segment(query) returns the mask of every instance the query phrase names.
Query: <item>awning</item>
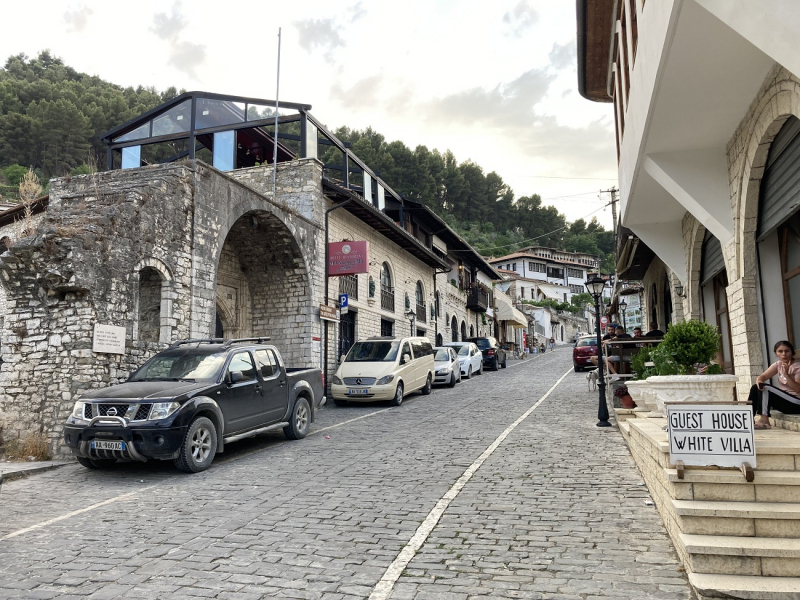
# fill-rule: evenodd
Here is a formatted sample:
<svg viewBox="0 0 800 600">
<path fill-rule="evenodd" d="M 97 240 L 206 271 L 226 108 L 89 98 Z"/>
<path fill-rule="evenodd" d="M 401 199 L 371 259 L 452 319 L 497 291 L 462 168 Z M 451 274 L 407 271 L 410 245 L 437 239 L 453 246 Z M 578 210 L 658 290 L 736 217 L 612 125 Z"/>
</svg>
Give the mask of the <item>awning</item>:
<svg viewBox="0 0 800 600">
<path fill-rule="evenodd" d="M 536 286 L 544 295 L 546 299 L 552 299 L 560 302 L 564 302 L 564 293 L 569 292 L 569 288 L 565 286 L 561 286 L 554 284 L 550 284 L 537 282 Z"/>
<path fill-rule="evenodd" d="M 528 327 L 527 319 L 523 313 L 509 304 L 499 302 L 496 319 L 500 321 L 505 321 L 510 325 L 517 327 L 526 328 Z"/>
</svg>

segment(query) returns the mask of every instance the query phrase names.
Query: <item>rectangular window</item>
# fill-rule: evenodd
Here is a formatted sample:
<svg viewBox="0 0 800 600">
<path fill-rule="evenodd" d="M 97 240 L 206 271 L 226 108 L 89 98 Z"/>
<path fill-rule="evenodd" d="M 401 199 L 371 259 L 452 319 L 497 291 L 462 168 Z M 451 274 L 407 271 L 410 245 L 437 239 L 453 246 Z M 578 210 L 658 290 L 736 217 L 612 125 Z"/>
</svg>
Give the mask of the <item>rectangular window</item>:
<svg viewBox="0 0 800 600">
<path fill-rule="evenodd" d="M 214 132 L 213 139 L 213 166 L 221 171 L 230 171 L 234 169 L 235 147 L 235 131 Z"/>
<path fill-rule="evenodd" d="M 372 203 L 373 199 L 372 194 L 372 178 L 368 172 L 364 171 L 363 174 L 363 197 L 367 202 Z"/>
<path fill-rule="evenodd" d="M 516 262 L 512 263 L 512 265 L 511 270 L 516 271 L 516 265 L 517 263 Z"/>
<path fill-rule="evenodd" d="M 141 146 L 133 146 L 122 148 L 122 153 L 121 168 L 123 169 L 138 168 L 141 166 Z"/>
<path fill-rule="evenodd" d="M 377 186 L 377 194 L 378 210 L 384 211 L 386 207 L 385 202 L 385 191 L 383 187 L 379 183 Z"/>
<path fill-rule="evenodd" d="M 567 273 L 568 271 L 568 277 L 577 278 L 581 278 L 583 277 L 583 273 L 581 270 L 577 269 L 568 268 Z"/>
<path fill-rule="evenodd" d="M 393 322 L 385 319 L 381 319 L 380 326 L 381 332 L 381 336 L 393 336 Z"/>
</svg>

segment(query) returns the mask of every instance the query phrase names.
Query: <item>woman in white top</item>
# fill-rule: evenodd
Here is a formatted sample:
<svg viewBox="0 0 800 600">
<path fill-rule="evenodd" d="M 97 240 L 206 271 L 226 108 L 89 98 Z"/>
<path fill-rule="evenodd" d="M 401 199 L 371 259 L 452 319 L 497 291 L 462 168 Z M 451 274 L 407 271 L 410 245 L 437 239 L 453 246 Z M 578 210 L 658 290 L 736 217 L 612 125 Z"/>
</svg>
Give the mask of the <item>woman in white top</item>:
<svg viewBox="0 0 800 600">
<path fill-rule="evenodd" d="M 773 408 L 785 414 L 800 414 L 800 362 L 794 359 L 795 349 L 789 341 L 784 340 L 775 343 L 774 350 L 778 360 L 756 378 L 756 385 L 752 386 L 748 399 L 753 404 L 754 416 L 759 414 L 759 419 L 755 421 L 754 429 L 767 429 L 771 427 L 769 421 L 770 410 Z M 776 377 L 776 386 L 771 385 L 765 382 Z"/>
</svg>

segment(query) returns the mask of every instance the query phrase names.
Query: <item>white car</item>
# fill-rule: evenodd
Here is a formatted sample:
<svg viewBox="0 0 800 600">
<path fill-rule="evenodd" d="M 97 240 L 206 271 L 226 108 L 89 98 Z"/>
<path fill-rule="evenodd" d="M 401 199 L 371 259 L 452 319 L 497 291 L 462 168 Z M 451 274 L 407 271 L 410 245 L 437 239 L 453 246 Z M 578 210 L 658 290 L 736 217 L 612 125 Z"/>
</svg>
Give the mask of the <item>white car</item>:
<svg viewBox="0 0 800 600">
<path fill-rule="evenodd" d="M 457 353 L 462 375 L 470 379 L 474 373 L 483 374 L 483 358 L 482 353 L 475 343 L 469 342 L 451 342 L 443 345 L 455 348 Z"/>
<path fill-rule="evenodd" d="M 454 387 L 457 383 L 461 381 L 461 370 L 455 348 L 449 347 L 434 347 L 435 373 L 434 384 L 446 384 L 450 387 Z"/>
</svg>

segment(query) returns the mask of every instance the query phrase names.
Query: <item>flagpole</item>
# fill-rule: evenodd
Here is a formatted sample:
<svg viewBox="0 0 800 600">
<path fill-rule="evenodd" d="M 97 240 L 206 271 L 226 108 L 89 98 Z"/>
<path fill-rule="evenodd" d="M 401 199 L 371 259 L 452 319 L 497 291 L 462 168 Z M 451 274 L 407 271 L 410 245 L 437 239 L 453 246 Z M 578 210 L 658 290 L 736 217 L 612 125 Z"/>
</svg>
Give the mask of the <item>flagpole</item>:
<svg viewBox="0 0 800 600">
<path fill-rule="evenodd" d="M 281 37 L 281 29 L 279 26 L 278 35 L 277 73 L 275 104 L 275 119 L 273 157 L 273 178 L 272 195 L 273 201 L 277 201 L 276 194 L 277 164 L 278 130 L 279 115 L 278 113 L 279 103 L 280 65 Z"/>
</svg>

